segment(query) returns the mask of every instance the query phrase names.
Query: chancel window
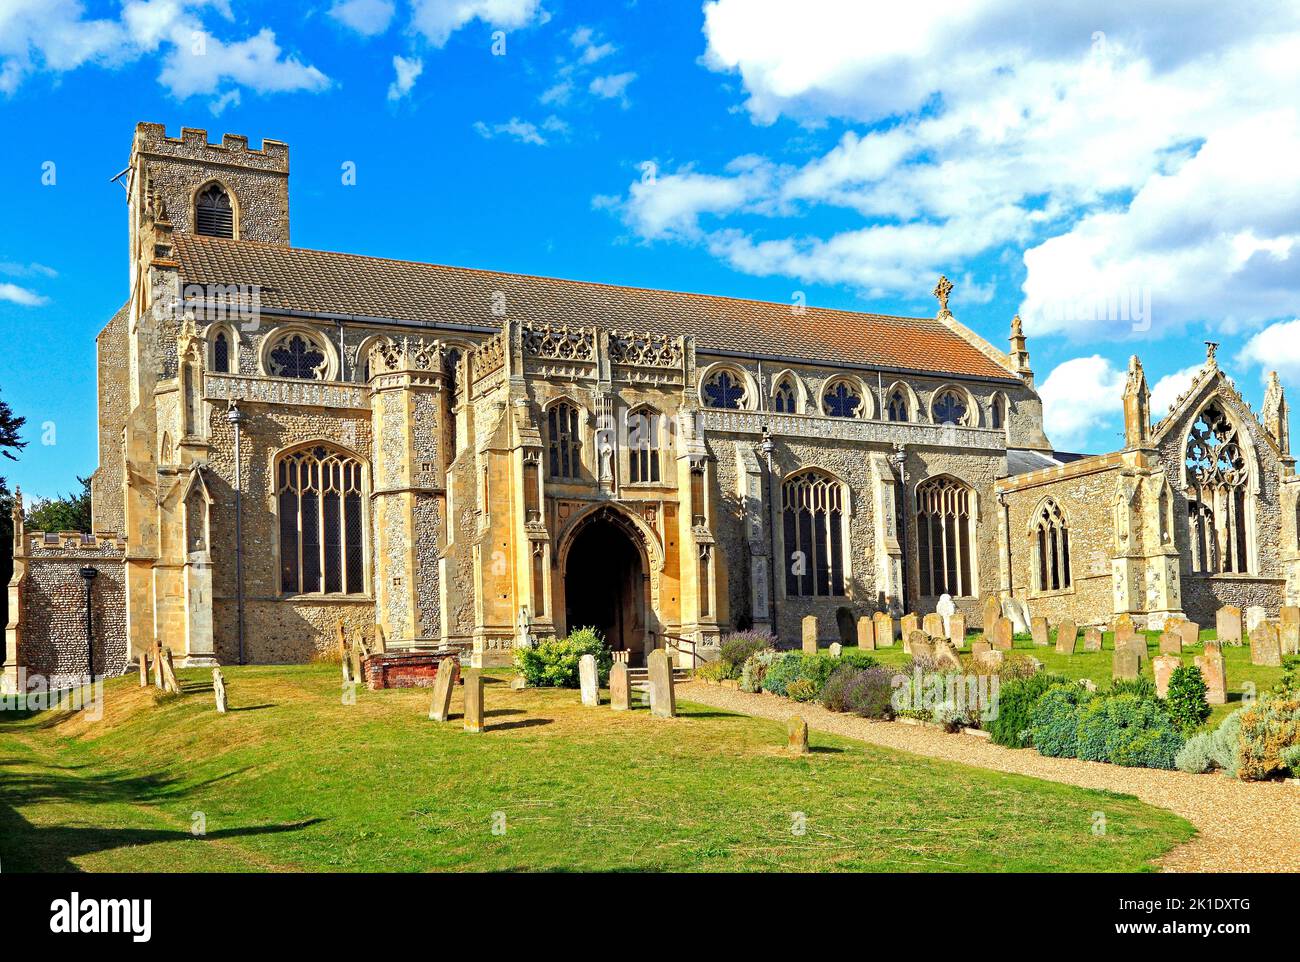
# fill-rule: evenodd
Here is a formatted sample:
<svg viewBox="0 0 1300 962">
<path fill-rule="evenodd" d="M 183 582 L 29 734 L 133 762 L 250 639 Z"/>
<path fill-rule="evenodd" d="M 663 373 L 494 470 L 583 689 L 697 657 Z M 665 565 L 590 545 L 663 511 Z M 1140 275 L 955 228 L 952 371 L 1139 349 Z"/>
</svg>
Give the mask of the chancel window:
<svg viewBox="0 0 1300 962">
<path fill-rule="evenodd" d="M 743 407 L 746 397 L 746 389 L 743 381 L 735 372 L 724 369 L 711 375 L 706 382 L 703 389 L 705 405 L 712 408 L 739 409 Z"/>
<path fill-rule="evenodd" d="M 783 378 L 777 385 L 773 396 L 774 410 L 778 413 L 792 414 L 796 412 L 796 395 L 795 386 L 789 378 Z"/>
<path fill-rule="evenodd" d="M 786 576 L 786 592 L 788 596 L 837 596 L 845 594 L 842 485 L 824 473 L 809 469 L 787 479 L 783 485 L 783 515 Z"/>
<path fill-rule="evenodd" d="M 991 427 L 996 430 L 1002 428 L 1004 422 L 1003 401 L 1001 397 L 995 397 L 991 403 L 990 412 L 990 417 Z"/>
<path fill-rule="evenodd" d="M 321 593 L 361 594 L 365 592 L 363 494 L 363 468 L 356 458 L 327 446 L 319 445 L 282 455 L 276 465 L 276 486 L 279 518 L 281 591 L 288 594 Z"/>
<path fill-rule="evenodd" d="M 1193 571 L 1200 573 L 1246 573 L 1250 567 L 1248 500 L 1249 472 L 1237 429 L 1217 402 L 1212 402 L 1200 412 L 1190 431 L 1185 454 L 1188 483 L 1189 527 Z"/>
<path fill-rule="evenodd" d="M 1048 498 L 1040 507 L 1034 521 L 1034 526 L 1031 536 L 1037 587 L 1041 591 L 1054 591 L 1068 589 L 1071 585 L 1069 531 L 1062 511 L 1054 500 Z"/>
<path fill-rule="evenodd" d="M 576 478 L 579 474 L 579 453 L 578 412 L 574 406 L 566 402 L 560 402 L 549 408 L 547 416 L 549 467 L 550 476 L 554 478 Z"/>
<path fill-rule="evenodd" d="M 935 424 L 964 424 L 967 414 L 967 402 L 957 391 L 948 390 L 943 392 L 935 402 L 933 409 L 933 418 Z"/>
<path fill-rule="evenodd" d="M 921 596 L 948 594 L 955 597 L 973 595 L 975 591 L 972 573 L 972 493 L 968 486 L 950 477 L 942 476 L 921 482 L 916 491 L 916 530 Z"/>
<path fill-rule="evenodd" d="M 826 413 L 832 417 L 852 418 L 856 416 L 862 402 L 861 394 L 847 382 L 840 380 L 831 383 L 824 392 L 823 401 Z"/>
<path fill-rule="evenodd" d="M 629 480 L 633 483 L 651 482 L 656 483 L 660 481 L 660 435 L 662 428 L 662 415 L 646 408 L 632 413 L 627 419 L 627 445 L 629 453 Z"/>
<path fill-rule="evenodd" d="M 895 422 L 905 422 L 909 420 L 907 399 L 904 391 L 900 388 L 894 390 L 889 398 L 887 406 L 887 420 Z"/>
<path fill-rule="evenodd" d="M 221 331 L 216 334 L 213 344 L 213 370 L 218 373 L 230 373 L 230 342 L 226 331 Z"/>
<path fill-rule="evenodd" d="M 324 379 L 326 370 L 326 355 L 321 346 L 308 336 L 296 331 L 280 338 L 267 354 L 267 368 L 269 374 L 276 377 L 302 379 Z"/>
<path fill-rule="evenodd" d="M 229 195 L 221 185 L 213 183 L 207 186 L 196 196 L 195 213 L 195 232 L 201 235 L 225 238 L 233 238 L 234 234 L 233 219 L 234 213 Z"/>
</svg>

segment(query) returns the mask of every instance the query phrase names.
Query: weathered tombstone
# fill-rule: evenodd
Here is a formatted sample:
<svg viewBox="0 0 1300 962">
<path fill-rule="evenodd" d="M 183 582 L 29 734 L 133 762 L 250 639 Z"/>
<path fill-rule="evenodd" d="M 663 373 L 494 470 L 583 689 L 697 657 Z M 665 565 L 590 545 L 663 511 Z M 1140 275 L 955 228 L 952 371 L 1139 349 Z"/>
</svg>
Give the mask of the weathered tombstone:
<svg viewBox="0 0 1300 962">
<path fill-rule="evenodd" d="M 1178 631 L 1181 643 L 1184 648 L 1194 646 L 1199 643 L 1199 636 L 1200 628 L 1199 624 L 1190 621 L 1186 619 L 1181 619 L 1178 625 Z"/>
<path fill-rule="evenodd" d="M 360 636 L 358 635 L 353 644 L 348 646 L 349 661 L 351 676 L 351 680 L 357 683 L 362 683 L 364 680 L 362 673 L 361 651 Z"/>
<path fill-rule="evenodd" d="M 147 687 L 149 683 L 148 670 L 148 658 L 147 653 L 143 648 L 138 652 L 139 674 L 139 687 Z"/>
<path fill-rule="evenodd" d="M 162 651 L 163 673 L 164 689 L 169 692 L 174 693 L 180 693 L 181 690 L 175 672 L 172 650 L 168 647 L 164 647 Z"/>
<path fill-rule="evenodd" d="M 1279 631 L 1282 655 L 1295 655 L 1300 654 L 1300 623 L 1283 621 L 1280 625 Z"/>
<path fill-rule="evenodd" d="M 481 669 L 470 668 L 465 671 L 463 690 L 464 712 L 463 716 L 464 724 L 464 731 L 472 733 L 481 733 L 484 729 L 484 705 L 483 701 L 484 687 Z"/>
<path fill-rule="evenodd" d="M 161 690 L 165 690 L 162 661 L 162 647 L 160 642 L 155 641 L 153 648 L 153 678 L 155 687 Z"/>
<path fill-rule="evenodd" d="M 829 647 L 829 653 L 832 658 L 840 658 L 842 654 L 842 645 L 838 642 L 834 642 Z"/>
<path fill-rule="evenodd" d="M 993 650 L 990 642 L 982 640 L 972 642 L 971 649 L 972 655 L 976 657 L 982 654 Z"/>
<path fill-rule="evenodd" d="M 1003 651 L 1013 650 L 1013 632 L 1011 620 L 1005 617 L 999 617 L 994 623 L 992 636 L 989 640 L 994 648 Z"/>
<path fill-rule="evenodd" d="M 1115 620 L 1113 626 L 1113 633 L 1117 650 L 1122 642 L 1126 642 L 1136 636 L 1136 629 L 1132 617 L 1127 613 L 1122 613 Z"/>
<path fill-rule="evenodd" d="M 611 669 L 609 686 L 611 707 L 615 710 L 621 711 L 630 709 L 630 694 L 629 671 L 626 662 L 614 662 Z"/>
<path fill-rule="evenodd" d="M 1300 627 L 1300 606 L 1289 606 L 1285 605 L 1280 608 L 1279 615 L 1279 621 L 1281 625 L 1294 624 Z"/>
<path fill-rule="evenodd" d="M 855 628 L 852 608 L 842 606 L 836 609 L 836 620 L 838 639 L 842 647 L 854 645 L 855 637 Z"/>
<path fill-rule="evenodd" d="M 919 629 L 913 629 L 905 643 L 905 651 L 914 658 L 925 658 L 930 659 L 934 658 L 934 653 L 924 631 Z"/>
<path fill-rule="evenodd" d="M 1113 665 L 1112 676 L 1113 680 L 1134 680 L 1138 677 L 1140 664 L 1136 650 L 1126 645 L 1116 649 L 1113 656 Z"/>
<path fill-rule="evenodd" d="M 1162 654 L 1153 660 L 1153 670 L 1156 688 L 1158 697 L 1162 699 L 1167 698 L 1169 682 L 1174 671 L 1181 666 L 1181 658 L 1175 654 Z"/>
<path fill-rule="evenodd" d="M 818 620 L 816 615 L 807 615 L 802 618 L 802 649 L 804 653 L 815 654 L 818 646 Z"/>
<path fill-rule="evenodd" d="M 877 648 L 887 648 L 893 646 L 897 637 L 895 621 L 889 613 L 879 612 L 873 617 L 875 644 Z"/>
<path fill-rule="evenodd" d="M 1012 623 L 1015 633 L 1026 633 L 1030 631 L 1030 615 L 1027 603 L 1010 596 L 1005 602 L 1003 606 Z"/>
<path fill-rule="evenodd" d="M 341 663 L 342 683 L 346 685 L 357 680 L 353 675 L 351 669 L 351 664 L 344 626 L 342 619 L 338 619 L 336 623 L 336 641 Z"/>
<path fill-rule="evenodd" d="M 1070 655 L 1075 654 L 1078 630 L 1074 619 L 1065 618 L 1058 624 L 1055 645 L 1055 653 Z"/>
<path fill-rule="evenodd" d="M 1194 658 L 1194 663 L 1201 673 L 1207 689 L 1207 702 L 1211 705 L 1226 704 L 1226 677 L 1224 663 L 1220 645 L 1216 642 L 1206 642 L 1203 654 Z"/>
<path fill-rule="evenodd" d="M 666 652 L 661 649 L 657 649 L 649 655 L 648 664 L 650 708 L 652 716 L 667 718 L 675 717 L 675 694 L 672 667 Z"/>
<path fill-rule="evenodd" d="M 998 618 L 1002 616 L 1001 604 L 996 594 L 987 595 L 983 604 L 982 613 L 981 629 L 986 634 L 991 633 L 994 624 Z"/>
<path fill-rule="evenodd" d="M 1102 650 L 1103 646 L 1103 633 L 1100 628 L 1092 625 L 1085 629 L 1083 650 L 1086 652 L 1098 652 Z"/>
<path fill-rule="evenodd" d="M 579 660 L 579 676 L 581 701 L 584 706 L 595 707 L 600 705 L 599 692 L 599 681 L 597 664 L 594 654 L 583 654 Z"/>
<path fill-rule="evenodd" d="M 936 612 L 942 620 L 942 637 L 950 637 L 950 620 L 957 613 L 957 609 L 950 594 L 944 593 L 940 597 L 936 605 Z"/>
<path fill-rule="evenodd" d="M 857 645 L 860 650 L 875 650 L 875 631 L 872 619 L 866 616 L 862 616 L 857 619 Z"/>
<path fill-rule="evenodd" d="M 1161 655 L 1177 655 L 1181 654 L 1182 648 L 1182 638 L 1179 632 L 1170 630 L 1168 628 L 1159 635 L 1159 651 Z"/>
<path fill-rule="evenodd" d="M 915 613 L 904 614 L 900 621 L 901 636 L 905 641 L 909 636 L 911 632 L 920 629 L 919 618 Z"/>
<path fill-rule="evenodd" d="M 439 660 L 433 688 L 433 696 L 429 716 L 434 721 L 445 722 L 449 719 L 452 696 L 460 674 L 460 668 L 458 660 L 454 655 Z"/>
<path fill-rule="evenodd" d="M 929 640 L 946 637 L 946 631 L 943 617 L 937 613 L 929 613 L 924 616 L 922 623 L 922 629 Z"/>
<path fill-rule="evenodd" d="M 1131 650 L 1137 655 L 1140 665 L 1149 661 L 1149 651 L 1145 634 L 1138 633 L 1122 640 L 1117 638 L 1115 644 L 1116 650 L 1127 649 Z"/>
<path fill-rule="evenodd" d="M 1266 609 L 1262 606 L 1258 605 L 1247 606 L 1244 612 L 1244 623 L 1247 633 L 1253 632 L 1267 617 Z"/>
<path fill-rule="evenodd" d="M 1224 605 L 1216 613 L 1216 638 L 1221 645 L 1226 644 L 1236 646 L 1242 644 L 1242 621 L 1240 608 L 1232 605 Z"/>
<path fill-rule="evenodd" d="M 1005 662 L 1005 655 L 1003 651 L 994 649 L 995 650 L 982 651 L 976 654 L 973 659 L 975 667 L 989 673 L 996 672 L 1001 665 Z"/>
<path fill-rule="evenodd" d="M 790 752 L 796 754 L 805 754 L 809 753 L 808 734 L 808 727 L 806 722 L 801 716 L 795 715 L 790 718 L 787 723 L 787 747 Z"/>
<path fill-rule="evenodd" d="M 940 638 L 933 641 L 932 653 L 936 666 L 943 669 L 960 672 L 963 668 L 961 660 L 953 646 L 946 639 Z"/>
<path fill-rule="evenodd" d="M 964 615 L 960 614 L 954 614 L 948 621 L 948 639 L 955 648 L 960 649 L 964 647 L 966 634 L 966 619 Z"/>
<path fill-rule="evenodd" d="M 212 671 L 213 685 L 215 699 L 216 709 L 218 713 L 226 713 L 228 708 L 227 695 L 223 676 L 219 667 L 214 667 Z"/>
<path fill-rule="evenodd" d="M 1045 647 L 1050 644 L 1049 628 L 1048 623 L 1046 618 L 1042 616 L 1036 616 L 1031 619 L 1031 637 L 1035 646 Z"/>
<path fill-rule="evenodd" d="M 1249 640 L 1252 665 L 1277 667 L 1281 666 L 1281 651 L 1280 640 L 1277 626 L 1272 621 L 1261 621 L 1249 634 Z"/>
</svg>

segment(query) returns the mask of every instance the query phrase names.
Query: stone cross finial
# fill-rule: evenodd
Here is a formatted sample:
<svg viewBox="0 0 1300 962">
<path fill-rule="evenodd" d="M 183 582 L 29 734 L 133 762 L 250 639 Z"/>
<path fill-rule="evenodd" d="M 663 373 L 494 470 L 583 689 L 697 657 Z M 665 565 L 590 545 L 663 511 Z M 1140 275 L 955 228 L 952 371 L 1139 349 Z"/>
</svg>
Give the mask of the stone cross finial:
<svg viewBox="0 0 1300 962">
<path fill-rule="evenodd" d="M 1219 343 L 1211 341 L 1205 342 L 1207 348 L 1206 357 L 1206 366 L 1211 367 L 1217 367 L 1216 355 Z"/>
<path fill-rule="evenodd" d="M 949 313 L 948 304 L 948 299 L 950 294 L 953 289 L 953 285 L 945 275 L 941 275 L 937 284 L 932 294 L 939 300 L 940 306 L 940 313 L 945 314 Z"/>
</svg>

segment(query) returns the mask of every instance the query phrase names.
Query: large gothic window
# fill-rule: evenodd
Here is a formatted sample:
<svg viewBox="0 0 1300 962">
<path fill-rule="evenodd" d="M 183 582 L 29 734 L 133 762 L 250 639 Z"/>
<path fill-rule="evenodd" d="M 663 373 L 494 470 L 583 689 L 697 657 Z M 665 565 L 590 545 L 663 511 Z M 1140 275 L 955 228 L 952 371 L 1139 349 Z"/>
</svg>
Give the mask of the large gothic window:
<svg viewBox="0 0 1300 962">
<path fill-rule="evenodd" d="M 627 423 L 627 444 L 629 455 L 629 480 L 633 483 L 657 483 L 661 480 L 660 471 L 660 436 L 662 429 L 662 416 L 651 409 L 642 409 L 630 414 Z"/>
<path fill-rule="evenodd" d="M 326 355 L 323 349 L 314 339 L 300 332 L 293 332 L 281 337 L 272 347 L 267 356 L 267 369 L 269 374 L 276 377 L 302 379 L 324 379 L 326 371 Z"/>
<path fill-rule="evenodd" d="M 234 213 L 229 195 L 221 185 L 213 183 L 207 186 L 197 195 L 195 203 L 195 233 L 202 235 L 226 238 L 233 238 L 234 232 L 233 221 Z"/>
<path fill-rule="evenodd" d="M 822 472 L 809 469 L 787 479 L 783 485 L 783 514 L 786 573 L 786 592 L 788 596 L 838 596 L 844 594 L 843 504 L 841 484 Z"/>
<path fill-rule="evenodd" d="M 739 409 L 743 407 L 746 399 L 746 390 L 743 379 L 733 370 L 723 369 L 712 374 L 705 383 L 703 389 L 703 399 L 706 406 L 714 408 L 731 409 Z"/>
<path fill-rule="evenodd" d="M 949 424 L 960 425 L 965 423 L 968 410 L 966 399 L 956 391 L 950 389 L 943 392 L 935 401 L 933 408 L 933 421 L 937 424 Z"/>
<path fill-rule="evenodd" d="M 1237 430 L 1216 400 L 1201 410 L 1190 431 L 1185 454 L 1188 484 L 1189 528 L 1193 570 L 1200 573 L 1246 573 L 1249 569 L 1248 467 Z"/>
<path fill-rule="evenodd" d="M 774 410 L 778 413 L 791 414 L 796 413 L 796 391 L 795 386 L 789 377 L 781 379 L 777 385 L 773 395 Z"/>
<path fill-rule="evenodd" d="M 842 380 L 837 380 L 829 383 L 823 395 L 823 403 L 826 414 L 832 417 L 849 418 L 856 417 L 862 403 L 862 398 L 859 392 L 849 382 Z"/>
<path fill-rule="evenodd" d="M 974 595 L 972 529 L 973 516 L 972 493 L 968 486 L 950 477 L 942 476 L 923 481 L 916 491 L 918 557 L 920 576 L 920 595 L 935 596 L 947 593 L 953 597 Z"/>
<path fill-rule="evenodd" d="M 314 593 L 361 594 L 365 592 L 363 498 L 363 469 L 358 459 L 322 444 L 281 455 L 276 465 L 276 486 L 279 518 L 281 589 L 285 594 Z"/>
<path fill-rule="evenodd" d="M 1068 589 L 1071 585 L 1069 533 L 1063 512 L 1054 500 L 1048 498 L 1040 507 L 1035 517 L 1032 537 L 1037 589 L 1041 591 L 1054 591 Z"/>
<path fill-rule="evenodd" d="M 549 465 L 550 476 L 554 478 L 575 478 L 579 476 L 579 450 L 580 446 L 577 409 L 567 402 L 559 402 L 548 410 L 547 418 Z"/>
<path fill-rule="evenodd" d="M 905 422 L 909 420 L 907 398 L 905 392 L 900 388 L 895 388 L 889 398 L 887 406 L 887 420 L 894 422 Z"/>
</svg>

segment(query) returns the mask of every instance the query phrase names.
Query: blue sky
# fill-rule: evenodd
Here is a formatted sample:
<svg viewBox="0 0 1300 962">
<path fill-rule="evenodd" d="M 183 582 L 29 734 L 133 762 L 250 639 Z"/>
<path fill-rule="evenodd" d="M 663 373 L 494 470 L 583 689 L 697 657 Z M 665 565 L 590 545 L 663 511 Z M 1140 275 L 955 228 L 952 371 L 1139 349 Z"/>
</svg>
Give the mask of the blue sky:
<svg viewBox="0 0 1300 962">
<path fill-rule="evenodd" d="M 1300 378 L 1300 193 L 1293 162 L 1299 153 L 1300 19 L 1292 4 L 1247 0 L 1232 15 L 1199 0 L 1091 3 L 1087 12 L 996 0 L 923 0 L 906 7 L 846 0 L 588 3 L 530 0 L 376 0 L 291 4 L 157 0 L 81 4 L 67 0 L 0 0 L 0 118 L 9 148 L 0 158 L 7 231 L 0 239 L 0 395 L 28 419 L 28 449 L 4 475 L 38 496 L 69 490 L 96 465 L 94 334 L 127 296 L 124 192 L 109 179 L 125 166 L 136 121 L 280 139 L 291 144 L 291 227 L 295 245 L 620 283 L 789 301 L 801 290 L 810 304 L 908 314 L 934 313 L 930 291 L 941 270 L 954 279 L 956 316 L 1002 347 L 1012 314 L 1022 312 L 1052 437 L 1062 449 L 1107 451 L 1119 440 L 1119 384 L 1129 353 L 1141 354 L 1159 402 L 1173 396 L 1204 357 L 1204 339 L 1221 341 L 1220 359 L 1253 401 L 1269 368 Z M 342 166 L 356 164 L 356 186 L 343 185 Z"/>
</svg>

